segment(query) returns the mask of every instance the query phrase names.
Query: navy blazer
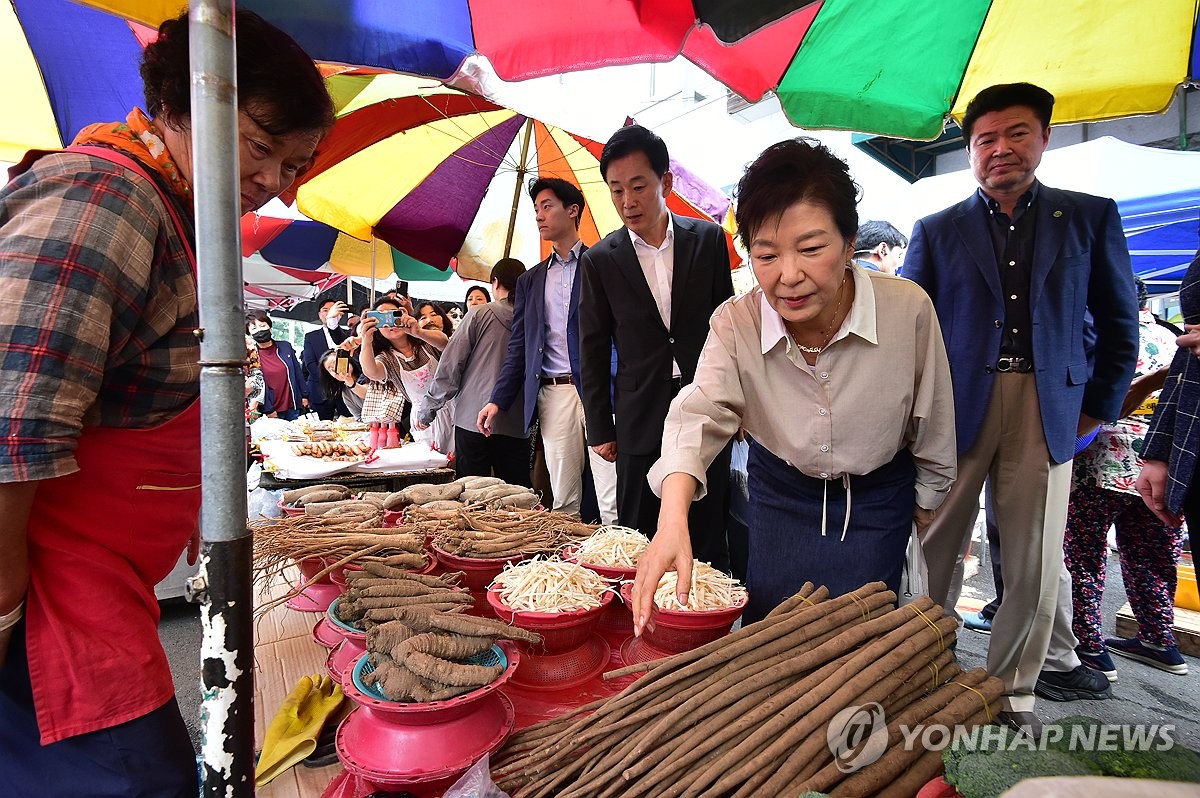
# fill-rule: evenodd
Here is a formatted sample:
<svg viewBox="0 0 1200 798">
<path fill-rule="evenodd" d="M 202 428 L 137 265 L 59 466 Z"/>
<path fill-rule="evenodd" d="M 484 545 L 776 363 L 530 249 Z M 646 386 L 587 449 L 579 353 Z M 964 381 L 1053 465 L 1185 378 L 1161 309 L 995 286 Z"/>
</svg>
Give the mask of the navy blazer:
<svg viewBox="0 0 1200 798">
<path fill-rule="evenodd" d="M 1168 510 L 1177 514 L 1182 512 L 1185 499 L 1195 475 L 1197 456 L 1200 451 L 1200 360 L 1188 348 L 1179 348 L 1175 354 L 1146 436 L 1142 453 L 1142 458 L 1169 463 L 1165 502 Z M 1200 324 L 1200 253 L 1191 264 L 1180 285 L 1179 299 L 1184 324 Z M 1200 524 L 1200 519 L 1189 519 L 1189 523 Z"/>
<path fill-rule="evenodd" d="M 1035 203 L 1036 225 L 1029 300 L 1033 324 L 1033 357 L 1043 430 L 1052 461 L 1058 464 L 1072 459 L 1080 412 L 1103 421 L 1116 420 L 1133 375 L 1138 351 L 1137 303 L 1132 268 L 1116 205 L 1109 199 L 1042 186 Z M 968 450 L 977 439 L 990 400 L 1005 314 L 999 271 L 989 230 L 986 202 L 977 191 L 966 200 L 917 222 L 904 260 L 904 276 L 921 285 L 933 300 L 944 336 L 952 373 L 959 454 Z M 1094 355 L 1091 367 L 1085 339 L 1088 312 L 1094 320 Z"/>
<path fill-rule="evenodd" d="M 491 401 L 503 410 L 508 410 L 521 392 L 524 400 L 525 428 L 529 428 L 536 410 L 545 344 L 545 289 L 550 259 L 547 258 L 520 276 L 516 284 L 512 331 L 503 365 L 491 395 Z M 577 390 L 580 383 L 579 330 L 578 316 L 581 280 L 581 263 L 577 267 L 568 310 L 567 341 L 568 356 L 572 377 Z M 588 247 L 582 245 L 579 255 L 581 260 Z"/>
</svg>

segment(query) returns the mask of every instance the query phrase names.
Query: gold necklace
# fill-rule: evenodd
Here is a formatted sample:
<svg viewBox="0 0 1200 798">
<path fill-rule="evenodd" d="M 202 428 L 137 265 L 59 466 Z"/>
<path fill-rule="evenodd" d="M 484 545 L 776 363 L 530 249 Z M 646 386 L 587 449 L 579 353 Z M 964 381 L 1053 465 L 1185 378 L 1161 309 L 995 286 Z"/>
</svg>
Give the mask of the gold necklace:
<svg viewBox="0 0 1200 798">
<path fill-rule="evenodd" d="M 832 334 L 832 328 L 837 319 L 841 304 L 846 277 L 844 274 L 837 293 L 837 298 L 831 320 L 822 334 L 823 344 L 817 347 L 809 347 L 801 344 L 793 338 L 793 342 L 800 351 L 806 354 L 818 355 L 828 346 L 829 340 Z"/>
</svg>

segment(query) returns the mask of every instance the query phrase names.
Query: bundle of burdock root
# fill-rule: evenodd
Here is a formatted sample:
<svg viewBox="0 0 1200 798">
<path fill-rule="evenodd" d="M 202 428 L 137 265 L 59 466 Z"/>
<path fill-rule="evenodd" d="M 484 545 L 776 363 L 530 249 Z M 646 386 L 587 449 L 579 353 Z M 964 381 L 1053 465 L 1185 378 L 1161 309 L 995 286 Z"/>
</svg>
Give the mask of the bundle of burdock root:
<svg viewBox="0 0 1200 798">
<path fill-rule="evenodd" d="M 951 652 L 958 622 L 926 597 L 899 609 L 884 583 L 873 583 L 831 600 L 826 589 L 807 585 L 762 620 L 694 651 L 609 673 L 609 677 L 649 670 L 617 696 L 584 706 L 566 716 L 532 726 L 513 737 L 493 759 L 492 774 L 499 787 L 520 798 L 633 796 L 794 796 L 809 790 L 837 796 L 912 796 L 942 769 L 941 751 L 925 751 L 918 740 L 907 747 L 900 729 L 934 725 L 972 727 L 989 722 L 999 710 L 1002 682 L 979 669 L 963 673 Z M 886 723 L 886 748 L 866 766 L 845 774 L 835 761 L 830 724 L 844 709 L 880 703 Z M 840 762 L 845 768 L 868 735 L 850 732 Z"/>
</svg>

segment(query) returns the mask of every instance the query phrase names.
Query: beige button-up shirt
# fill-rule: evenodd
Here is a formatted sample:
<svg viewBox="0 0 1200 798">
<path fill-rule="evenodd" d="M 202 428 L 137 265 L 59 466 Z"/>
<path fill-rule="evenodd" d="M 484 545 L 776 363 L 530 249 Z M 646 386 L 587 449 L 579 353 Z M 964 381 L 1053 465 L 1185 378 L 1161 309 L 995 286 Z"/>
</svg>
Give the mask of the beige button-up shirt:
<svg viewBox="0 0 1200 798">
<path fill-rule="evenodd" d="M 916 503 L 924 509 L 937 509 L 956 478 L 956 449 L 952 387 L 946 352 L 933 305 L 923 290 L 911 281 L 854 266 L 855 296 L 847 318 L 811 368 L 803 359 L 777 313 L 765 300 L 760 288 L 725 302 L 714 313 L 694 379 L 672 402 L 666 420 L 660 458 L 648 474 L 649 483 L 658 496 L 665 476 L 677 472 L 689 473 L 700 482 L 695 499 L 706 495 L 705 470 L 740 426 L 769 451 L 812 478 L 839 479 L 845 474 L 864 475 L 888 463 L 903 447 L 911 449 L 916 467 Z"/>
</svg>

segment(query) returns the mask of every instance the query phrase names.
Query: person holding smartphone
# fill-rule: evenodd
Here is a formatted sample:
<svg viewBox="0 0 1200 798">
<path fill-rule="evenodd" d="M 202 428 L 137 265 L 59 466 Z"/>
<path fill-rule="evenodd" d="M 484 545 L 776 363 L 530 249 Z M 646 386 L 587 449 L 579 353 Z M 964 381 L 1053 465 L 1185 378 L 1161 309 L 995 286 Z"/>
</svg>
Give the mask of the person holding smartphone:
<svg viewBox="0 0 1200 798">
<path fill-rule="evenodd" d="M 332 398 L 336 415 L 350 416 L 361 421 L 363 405 L 367 392 L 368 385 L 362 378 L 361 366 L 343 349 L 330 349 L 323 354 L 319 360 L 320 374 L 320 383 L 325 396 Z"/>
<path fill-rule="evenodd" d="M 376 303 L 374 311 L 368 312 L 360 323 L 361 346 L 360 359 L 363 373 L 370 381 L 364 401 L 362 420 L 372 424 L 371 445 L 375 448 L 389 448 L 399 444 L 399 425 L 407 402 L 414 402 L 424 396 L 436 369 L 439 351 L 445 347 L 448 340 L 445 334 L 435 329 L 422 327 L 417 320 L 406 312 L 398 300 L 385 296 Z M 440 413 L 432 426 L 414 437 L 428 442 L 447 455 L 452 449 L 452 411 L 447 407 Z"/>
</svg>

